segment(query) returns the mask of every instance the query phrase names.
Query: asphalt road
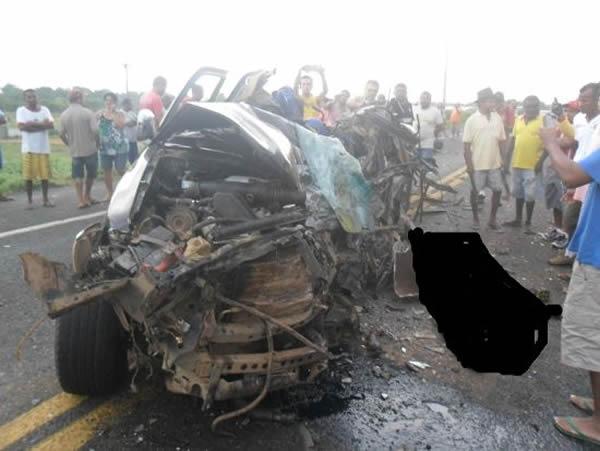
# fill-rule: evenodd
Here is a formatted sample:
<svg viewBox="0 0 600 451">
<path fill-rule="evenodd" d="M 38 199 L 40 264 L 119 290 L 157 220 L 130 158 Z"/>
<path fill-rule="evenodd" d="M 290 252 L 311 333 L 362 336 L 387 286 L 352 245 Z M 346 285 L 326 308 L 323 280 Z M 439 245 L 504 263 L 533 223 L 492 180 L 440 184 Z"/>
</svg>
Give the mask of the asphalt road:
<svg viewBox="0 0 600 451">
<path fill-rule="evenodd" d="M 589 394 L 586 375 L 560 366 L 558 345 L 559 321 L 552 322 L 550 344 L 528 374 L 519 378 L 477 374 L 461 369 L 449 353 L 431 352 L 421 346 L 413 331 L 433 326 L 417 303 L 400 304 L 392 299 L 364 306 L 363 323 L 386 331 L 381 340 L 387 352 L 376 359 L 360 349 L 348 357 L 346 372 L 353 382 L 341 388 L 336 398 L 310 404 L 303 412 L 303 421 L 286 424 L 241 419 L 227 426 L 233 437 L 213 435 L 208 428 L 213 416 L 201 413 L 199 404 L 193 399 L 169 394 L 157 384 L 142 384 L 140 393 L 125 392 L 108 399 L 83 399 L 62 394 L 55 377 L 53 355 L 53 322 L 48 320 L 23 344 L 21 360 L 16 359 L 15 352 L 20 340 L 37 320 L 46 316 L 41 303 L 35 300 L 23 281 L 18 255 L 28 250 L 58 261 L 69 262 L 72 239 L 81 228 L 94 221 L 90 218 L 64 223 L 55 222 L 103 211 L 102 205 L 86 210 L 76 210 L 73 190 L 66 188 L 52 191 L 57 208 L 24 211 L 25 201 L 23 194 L 16 195 L 14 202 L 0 204 L 0 399 L 0 448 L 70 449 L 82 446 L 86 449 L 120 449 L 134 447 L 153 449 L 321 449 L 475 449 L 586 449 L 554 432 L 551 425 L 552 414 L 575 414 L 566 401 L 569 393 Z M 533 238 L 516 233 L 495 234 L 484 231 L 482 235 L 489 248 L 509 249 L 499 260 L 532 288 L 543 286 L 551 290 L 554 302 L 562 302 L 564 284 L 551 277 L 543 262 L 552 252 Z M 452 215 L 426 215 L 423 226 L 431 230 L 467 230 L 470 213 L 459 206 L 452 207 Z M 438 158 L 442 174 L 449 174 L 463 165 L 459 142 L 449 140 Z M 406 370 L 405 361 L 408 355 L 431 364 L 431 368 L 418 372 Z M 540 230 L 546 227 L 547 213 L 538 209 L 535 222 Z M 42 229 L 30 231 L 19 229 L 53 223 Z M 507 220 L 511 210 L 504 208 L 501 213 Z M 467 193 L 462 186 L 459 198 Z M 384 378 L 376 366 L 385 372 Z"/>
</svg>

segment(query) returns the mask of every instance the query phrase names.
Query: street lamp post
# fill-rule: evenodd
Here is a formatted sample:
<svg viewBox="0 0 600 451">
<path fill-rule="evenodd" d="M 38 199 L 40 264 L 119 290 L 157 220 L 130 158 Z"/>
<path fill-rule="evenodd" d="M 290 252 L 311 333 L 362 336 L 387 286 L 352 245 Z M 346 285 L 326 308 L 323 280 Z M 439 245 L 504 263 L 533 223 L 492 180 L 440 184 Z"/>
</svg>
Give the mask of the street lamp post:
<svg viewBox="0 0 600 451">
<path fill-rule="evenodd" d="M 446 106 L 446 99 L 447 81 L 448 61 L 448 48 L 446 45 L 445 54 L 445 63 L 444 70 L 443 91 L 443 103 L 444 109 Z"/>
<path fill-rule="evenodd" d="M 125 72 L 125 90 L 127 96 L 129 92 L 128 87 L 128 64 L 126 63 L 122 66 L 124 66 Z"/>
</svg>

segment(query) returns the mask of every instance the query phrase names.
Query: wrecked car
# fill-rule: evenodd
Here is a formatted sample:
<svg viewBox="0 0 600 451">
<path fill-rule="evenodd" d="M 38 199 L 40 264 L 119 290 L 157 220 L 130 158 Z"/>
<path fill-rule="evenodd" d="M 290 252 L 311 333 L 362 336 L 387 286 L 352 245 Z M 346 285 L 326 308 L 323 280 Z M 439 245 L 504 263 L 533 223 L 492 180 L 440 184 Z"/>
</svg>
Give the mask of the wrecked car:
<svg viewBox="0 0 600 451">
<path fill-rule="evenodd" d="M 369 113 L 337 131 L 347 137 L 354 132 L 353 156 L 337 138 L 321 136 L 277 114 L 277 107 L 263 87 L 270 74 L 261 70 L 243 77 L 225 98 L 226 72 L 204 67 L 193 76 L 171 106 L 153 140 L 118 184 L 104 220 L 83 229 L 74 239 L 71 268 L 31 253 L 21 255 L 26 280 L 47 305 L 49 316 L 56 319 L 56 368 L 61 387 L 72 394 L 99 395 L 115 391 L 129 374 L 133 383 L 141 370 L 152 372 L 153 362 L 159 362 L 169 391 L 200 397 L 206 410 L 216 401 L 255 396 L 253 407 L 270 391 L 314 381 L 326 368 L 344 321 L 352 325 L 352 304 L 347 298 L 361 295 L 370 287 L 392 282 L 392 248 L 398 243 L 406 245 L 407 224 L 402 220 L 409 205 L 410 190 L 402 183 L 399 189 L 377 188 L 386 184 L 385 173 L 403 165 L 402 177 L 414 178 L 405 168 L 421 167 L 412 151 L 416 142 L 406 128 L 389 140 L 367 124 Z M 194 84 L 202 84 L 207 101 L 189 102 L 186 97 Z M 384 140 L 397 165 L 386 164 L 389 155 L 379 154 L 377 142 Z M 375 143 L 359 155 L 359 136 Z M 365 160 L 369 174 L 375 185 L 364 177 Z M 380 192 L 394 193 L 381 200 Z"/>
</svg>

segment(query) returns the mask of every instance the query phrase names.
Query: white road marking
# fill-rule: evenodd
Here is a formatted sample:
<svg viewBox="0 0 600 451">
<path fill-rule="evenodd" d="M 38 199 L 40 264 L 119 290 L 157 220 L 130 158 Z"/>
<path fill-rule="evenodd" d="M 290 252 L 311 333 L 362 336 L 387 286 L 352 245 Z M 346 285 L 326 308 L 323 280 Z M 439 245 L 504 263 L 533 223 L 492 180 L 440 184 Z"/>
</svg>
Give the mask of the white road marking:
<svg viewBox="0 0 600 451">
<path fill-rule="evenodd" d="M 26 227 L 18 229 L 14 229 L 9 231 L 4 232 L 0 232 L 0 239 L 2 239 L 14 236 L 28 233 L 48 228 L 50 228 L 70 223 L 75 222 L 87 220 L 106 215 L 106 211 L 103 211 L 69 218 Z"/>
</svg>

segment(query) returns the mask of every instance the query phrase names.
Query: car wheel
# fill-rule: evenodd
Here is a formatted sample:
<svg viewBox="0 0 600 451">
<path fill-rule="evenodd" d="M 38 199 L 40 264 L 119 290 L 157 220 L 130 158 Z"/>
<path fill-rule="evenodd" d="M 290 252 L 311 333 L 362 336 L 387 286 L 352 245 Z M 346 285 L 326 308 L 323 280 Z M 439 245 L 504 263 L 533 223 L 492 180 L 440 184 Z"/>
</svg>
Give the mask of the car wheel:
<svg viewBox="0 0 600 451">
<path fill-rule="evenodd" d="M 103 300 L 80 306 L 66 313 L 57 319 L 55 343 L 55 357 L 56 369 L 59 382 L 64 391 L 75 394 L 94 396 L 110 394 L 118 390 L 127 374 L 127 363 L 125 335 L 112 306 L 109 302 Z"/>
</svg>

